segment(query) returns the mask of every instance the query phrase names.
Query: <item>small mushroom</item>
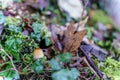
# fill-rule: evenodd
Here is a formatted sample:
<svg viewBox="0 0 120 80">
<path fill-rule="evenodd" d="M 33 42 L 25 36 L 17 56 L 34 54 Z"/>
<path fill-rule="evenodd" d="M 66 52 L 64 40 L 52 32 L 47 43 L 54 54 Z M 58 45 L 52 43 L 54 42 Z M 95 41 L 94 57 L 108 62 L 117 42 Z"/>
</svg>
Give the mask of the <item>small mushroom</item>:
<svg viewBox="0 0 120 80">
<path fill-rule="evenodd" d="M 44 54 L 42 49 L 40 48 L 36 48 L 33 53 L 34 55 L 34 59 L 39 59 L 44 57 Z"/>
</svg>

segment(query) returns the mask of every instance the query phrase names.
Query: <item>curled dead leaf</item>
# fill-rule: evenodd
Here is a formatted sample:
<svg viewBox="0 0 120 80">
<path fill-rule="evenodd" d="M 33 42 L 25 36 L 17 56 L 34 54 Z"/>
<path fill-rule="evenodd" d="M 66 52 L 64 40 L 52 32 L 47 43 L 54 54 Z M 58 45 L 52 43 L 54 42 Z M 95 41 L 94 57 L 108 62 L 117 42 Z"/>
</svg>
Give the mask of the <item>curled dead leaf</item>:
<svg viewBox="0 0 120 80">
<path fill-rule="evenodd" d="M 82 42 L 83 39 L 86 34 L 87 31 L 86 31 L 85 27 L 84 27 L 88 19 L 88 17 L 87 17 L 82 21 L 81 21 L 78 23 L 76 24 L 72 23 L 71 22 L 67 28 L 67 30 L 65 30 L 64 37 L 64 39 L 62 43 L 64 45 L 63 52 L 72 52 L 72 53 L 76 51 L 77 51 L 78 47 L 79 47 L 81 42 Z"/>
<path fill-rule="evenodd" d="M 77 31 L 76 33 L 75 28 L 72 22 L 68 27 L 68 29 L 66 30 L 64 35 L 65 37 L 62 44 L 64 45 L 63 52 L 72 52 L 77 50 L 80 45 L 81 42 L 86 33 L 86 30 L 84 29 L 81 31 Z"/>
<path fill-rule="evenodd" d="M 86 18 L 78 23 L 73 23 L 75 22 L 68 23 L 66 27 L 60 26 L 59 27 L 54 25 L 51 25 L 49 28 L 52 34 L 52 38 L 53 46 L 55 50 L 58 50 L 62 52 L 69 52 L 73 53 L 77 51 L 79 46 L 80 46 L 80 42 L 81 43 L 83 39 L 86 34 L 87 31 L 86 31 L 85 27 L 84 27 L 88 19 L 88 17 L 86 17 Z"/>
</svg>

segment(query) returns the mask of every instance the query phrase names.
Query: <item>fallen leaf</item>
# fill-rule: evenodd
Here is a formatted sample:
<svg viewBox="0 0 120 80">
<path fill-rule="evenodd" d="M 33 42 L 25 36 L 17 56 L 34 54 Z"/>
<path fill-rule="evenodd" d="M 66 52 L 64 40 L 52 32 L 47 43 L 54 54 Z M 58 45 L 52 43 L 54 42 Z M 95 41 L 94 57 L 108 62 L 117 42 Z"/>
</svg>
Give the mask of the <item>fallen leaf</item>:
<svg viewBox="0 0 120 80">
<path fill-rule="evenodd" d="M 57 37 L 61 37 L 61 39 L 63 35 L 65 30 L 68 28 L 61 26 L 60 26 L 53 24 L 52 23 L 49 27 L 49 31 L 50 30 L 52 34 L 52 38 L 51 39 L 55 50 L 63 51 L 62 50 L 62 45 L 60 41 L 61 41 L 60 38 Z"/>
<path fill-rule="evenodd" d="M 67 26 L 67 30 L 65 30 L 64 34 L 64 38 L 62 42 L 63 48 L 63 52 L 72 52 L 72 53 L 76 51 L 77 51 L 78 47 L 79 47 L 81 42 L 82 42 L 83 39 L 86 34 L 86 30 L 84 26 L 85 26 L 85 24 L 87 21 L 88 17 L 86 18 L 84 19 L 86 20 L 80 21 L 77 25 L 76 27 L 74 23 L 70 23 L 68 27 Z"/>
<path fill-rule="evenodd" d="M 25 29 L 27 33 L 28 31 L 28 34 L 34 31 L 33 30 L 33 29 L 31 25 L 32 21 L 31 20 L 26 18 L 22 18 L 22 19 L 25 24 Z"/>
<path fill-rule="evenodd" d="M 49 28 L 50 32 L 51 30 L 52 35 L 52 39 L 53 45 L 55 50 L 58 50 L 62 52 L 69 52 L 73 53 L 77 51 L 77 50 L 80 45 L 81 41 L 82 41 L 84 36 L 86 35 L 86 31 L 85 27 L 84 27 L 88 19 L 88 17 L 86 17 L 86 18 L 78 23 L 76 23 L 76 24 L 72 22 L 67 25 L 69 26 L 63 27 L 64 26 L 59 26 L 51 25 Z"/>
<path fill-rule="evenodd" d="M 75 28 L 73 27 L 73 24 L 71 24 L 68 26 L 68 30 L 65 31 L 65 37 L 63 41 L 63 45 L 64 45 L 63 52 L 73 52 L 73 51 L 76 51 L 78 47 L 79 47 L 81 42 L 86 33 L 86 30 L 80 31 L 80 32 L 75 32 Z M 75 32 L 75 33 L 74 32 Z"/>
</svg>

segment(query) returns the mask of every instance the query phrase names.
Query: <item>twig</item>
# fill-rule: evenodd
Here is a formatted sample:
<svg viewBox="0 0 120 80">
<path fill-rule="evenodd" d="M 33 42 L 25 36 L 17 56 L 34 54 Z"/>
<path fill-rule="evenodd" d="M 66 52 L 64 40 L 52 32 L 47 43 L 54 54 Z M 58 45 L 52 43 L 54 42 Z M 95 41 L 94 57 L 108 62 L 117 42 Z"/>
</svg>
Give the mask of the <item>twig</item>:
<svg viewBox="0 0 120 80">
<path fill-rule="evenodd" d="M 81 75 L 80 78 L 83 78 L 79 80 L 85 79 L 83 80 L 89 80 L 87 78 Z"/>
<path fill-rule="evenodd" d="M 13 62 L 12 57 L 8 55 L 8 54 L 4 49 L 0 48 L 0 52 L 1 50 L 4 54 L 5 52 L 5 54 L 10 60 L 13 67 L 16 72 L 18 72 L 18 71 L 15 66 Z"/>
<path fill-rule="evenodd" d="M 74 67 L 78 65 L 82 65 L 79 63 L 81 62 L 85 59 L 82 57 L 83 58 L 79 57 L 73 57 L 72 61 L 73 60 L 78 60 L 74 63 L 69 65 L 70 67 Z"/>
<path fill-rule="evenodd" d="M 3 71 L 0 71 L 0 73 L 2 73 L 10 70 L 14 70 L 14 68 L 9 68 L 11 69 L 7 69 Z"/>
<path fill-rule="evenodd" d="M 95 65 L 93 61 L 88 55 L 88 53 L 89 53 L 91 49 L 89 50 L 85 50 L 83 46 L 81 46 L 80 49 L 84 55 L 85 56 L 84 60 L 86 63 L 90 68 L 99 78 L 104 80 L 105 79 L 108 77 L 100 71 Z"/>
<path fill-rule="evenodd" d="M 81 45 L 80 49 L 81 51 L 84 55 L 85 56 L 84 59 L 85 62 L 89 67 L 98 77 L 102 78 L 102 74 L 97 68 L 94 63 L 88 55 L 88 54 L 90 50 L 85 51 L 83 47 Z"/>
</svg>

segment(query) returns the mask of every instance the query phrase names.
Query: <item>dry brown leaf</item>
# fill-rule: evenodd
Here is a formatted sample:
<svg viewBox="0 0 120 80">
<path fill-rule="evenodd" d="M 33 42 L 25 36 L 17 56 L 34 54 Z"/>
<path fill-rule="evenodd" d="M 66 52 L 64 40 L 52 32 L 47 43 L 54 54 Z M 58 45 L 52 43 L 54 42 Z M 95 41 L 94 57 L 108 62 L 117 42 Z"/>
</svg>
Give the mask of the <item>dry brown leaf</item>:
<svg viewBox="0 0 120 80">
<path fill-rule="evenodd" d="M 62 37 L 64 33 L 64 32 L 67 28 L 62 26 L 51 24 L 53 25 L 49 26 L 49 30 L 50 30 L 52 34 L 52 38 L 51 38 L 53 45 L 53 49 L 59 51 L 57 50 L 62 51 L 62 46 L 60 41 L 62 41 L 58 38 L 61 37 L 62 39 Z M 58 37 L 58 35 L 59 35 L 59 36 Z"/>
<path fill-rule="evenodd" d="M 69 52 L 73 53 L 77 51 L 79 46 L 80 46 L 81 41 L 82 43 L 83 38 L 86 34 L 86 30 L 85 27 L 84 27 L 88 19 L 88 17 L 86 17 L 86 18 L 78 23 L 76 23 L 76 24 L 72 22 L 70 24 L 69 23 L 67 27 L 64 27 L 60 26 L 62 27 L 50 26 L 50 29 L 52 33 L 53 48 L 53 49 L 57 50 L 58 52 L 58 50 L 62 52 Z"/>
<path fill-rule="evenodd" d="M 62 43 L 63 47 L 63 52 L 72 52 L 73 53 L 77 51 L 78 47 L 79 47 L 81 42 L 82 42 L 83 39 L 86 34 L 86 31 L 85 26 L 84 28 L 86 21 L 87 23 L 88 17 L 87 17 L 82 21 L 81 21 L 77 24 L 72 23 L 71 22 L 67 28 L 67 30 L 65 30 L 64 37 L 64 39 Z"/>
<path fill-rule="evenodd" d="M 82 41 L 84 36 L 85 36 L 86 32 L 86 30 L 85 29 L 81 31 L 75 31 L 75 28 L 73 23 L 71 23 L 68 27 L 67 31 L 66 29 L 64 36 L 65 34 L 65 37 L 63 41 L 64 49 L 63 47 L 63 52 L 73 52 L 77 50 L 80 45 L 81 41 Z"/>
</svg>

